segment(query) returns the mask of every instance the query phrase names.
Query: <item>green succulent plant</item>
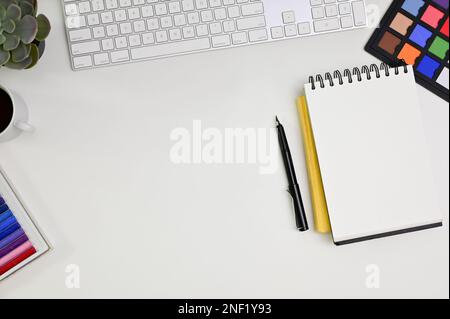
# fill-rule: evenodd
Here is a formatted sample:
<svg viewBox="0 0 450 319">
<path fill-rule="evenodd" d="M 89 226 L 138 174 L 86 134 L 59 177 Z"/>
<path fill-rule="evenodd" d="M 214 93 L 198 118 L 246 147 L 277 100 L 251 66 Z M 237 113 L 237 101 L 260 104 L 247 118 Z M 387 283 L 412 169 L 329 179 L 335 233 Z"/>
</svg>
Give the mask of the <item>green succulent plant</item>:
<svg viewBox="0 0 450 319">
<path fill-rule="evenodd" d="M 45 40 L 49 34 L 51 29 L 50 23 L 47 17 L 41 14 L 37 15 L 37 0 L 0 0 L 0 68 L 3 66 L 14 69 L 29 69 L 36 65 L 42 54 L 45 46 Z"/>
</svg>

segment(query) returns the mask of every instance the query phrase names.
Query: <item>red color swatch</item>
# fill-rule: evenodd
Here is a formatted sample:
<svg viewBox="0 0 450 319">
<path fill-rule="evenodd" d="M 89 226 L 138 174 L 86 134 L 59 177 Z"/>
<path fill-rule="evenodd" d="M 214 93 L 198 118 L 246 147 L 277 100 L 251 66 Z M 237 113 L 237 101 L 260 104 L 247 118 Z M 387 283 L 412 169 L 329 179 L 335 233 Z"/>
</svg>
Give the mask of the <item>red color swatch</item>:
<svg viewBox="0 0 450 319">
<path fill-rule="evenodd" d="M 12 260 L 6 264 L 0 267 L 0 275 L 4 274 L 5 273 L 9 270 L 21 263 L 21 262 L 25 260 L 36 253 L 36 251 L 34 247 L 32 247 L 30 248 L 22 253 L 22 254 L 13 260 Z"/>
<path fill-rule="evenodd" d="M 441 33 L 447 36 L 448 38 L 449 36 L 449 19 L 448 17 L 444 24 L 442 28 L 441 29 Z"/>
<path fill-rule="evenodd" d="M 427 7 L 427 8 L 421 19 L 421 20 L 434 28 L 438 28 L 439 23 L 444 16 L 444 13 L 439 10 L 431 5 Z"/>
</svg>

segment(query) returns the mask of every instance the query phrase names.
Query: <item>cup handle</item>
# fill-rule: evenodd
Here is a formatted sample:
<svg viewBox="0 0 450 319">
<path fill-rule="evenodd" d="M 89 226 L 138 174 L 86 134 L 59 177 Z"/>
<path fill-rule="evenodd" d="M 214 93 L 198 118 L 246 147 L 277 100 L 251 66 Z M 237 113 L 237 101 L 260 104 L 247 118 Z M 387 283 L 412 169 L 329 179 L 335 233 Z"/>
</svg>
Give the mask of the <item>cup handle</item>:
<svg viewBox="0 0 450 319">
<path fill-rule="evenodd" d="M 20 121 L 18 121 L 14 123 L 14 126 L 19 129 L 26 132 L 32 132 L 36 129 L 34 127 L 26 122 Z"/>
</svg>

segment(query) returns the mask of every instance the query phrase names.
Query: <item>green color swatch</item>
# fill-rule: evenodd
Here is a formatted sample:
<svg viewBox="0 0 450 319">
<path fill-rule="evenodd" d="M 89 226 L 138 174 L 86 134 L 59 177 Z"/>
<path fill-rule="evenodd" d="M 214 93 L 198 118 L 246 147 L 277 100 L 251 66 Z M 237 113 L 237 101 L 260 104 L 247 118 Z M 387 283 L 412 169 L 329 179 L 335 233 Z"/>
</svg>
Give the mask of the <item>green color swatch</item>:
<svg viewBox="0 0 450 319">
<path fill-rule="evenodd" d="M 445 40 L 440 37 L 436 37 L 431 46 L 429 50 L 432 53 L 438 57 L 444 60 L 449 49 L 449 42 Z"/>
</svg>

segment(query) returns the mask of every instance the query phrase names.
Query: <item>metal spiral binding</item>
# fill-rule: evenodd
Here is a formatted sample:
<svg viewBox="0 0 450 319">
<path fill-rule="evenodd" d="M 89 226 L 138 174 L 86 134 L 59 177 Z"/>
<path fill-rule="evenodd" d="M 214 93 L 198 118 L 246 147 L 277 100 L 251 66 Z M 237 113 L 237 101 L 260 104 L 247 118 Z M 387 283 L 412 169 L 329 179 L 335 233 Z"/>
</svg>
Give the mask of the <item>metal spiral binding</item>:
<svg viewBox="0 0 450 319">
<path fill-rule="evenodd" d="M 361 73 L 366 74 L 367 78 L 367 80 L 371 80 L 372 76 L 371 78 L 371 73 L 368 66 L 366 65 L 364 65 L 361 69 Z"/>
<path fill-rule="evenodd" d="M 333 77 L 330 73 L 326 73 L 325 76 L 325 80 L 328 80 L 330 84 L 331 87 L 335 86 L 334 85 Z"/>
<path fill-rule="evenodd" d="M 316 75 L 316 82 L 319 82 L 320 83 L 320 87 L 323 88 L 325 87 L 324 81 L 322 76 L 320 75 Z"/>
<path fill-rule="evenodd" d="M 355 80 L 359 82 L 363 81 L 364 77 L 369 81 L 373 79 L 373 76 L 380 78 L 383 71 L 386 77 L 388 77 L 391 75 L 391 70 L 393 70 L 396 75 L 400 74 L 402 68 L 404 73 L 408 73 L 408 67 L 404 60 L 400 60 L 395 66 L 391 67 L 385 63 L 381 63 L 380 66 L 374 64 L 368 65 L 364 65 L 360 68 L 356 67 L 352 69 L 345 69 L 343 74 L 337 70 L 332 73 L 328 72 L 323 76 L 319 74 L 315 76 L 309 76 L 309 82 L 313 91 L 317 88 L 316 84 L 318 84 L 320 88 L 324 88 L 327 81 L 331 87 L 335 86 L 336 81 L 338 85 L 344 85 L 346 82 L 350 84 Z"/>
<path fill-rule="evenodd" d="M 343 83 L 343 78 L 341 73 L 340 72 L 336 70 L 335 72 L 334 70 L 334 75 L 333 73 L 334 78 L 339 80 L 339 85 L 343 85 L 344 81 Z"/>
<path fill-rule="evenodd" d="M 380 78 L 381 77 L 380 70 L 378 66 L 379 65 L 373 64 L 371 64 L 370 68 L 370 72 L 373 73 L 377 74 L 376 75 L 376 78 Z"/>
</svg>

